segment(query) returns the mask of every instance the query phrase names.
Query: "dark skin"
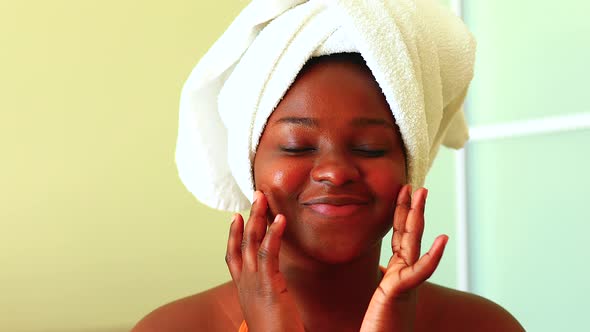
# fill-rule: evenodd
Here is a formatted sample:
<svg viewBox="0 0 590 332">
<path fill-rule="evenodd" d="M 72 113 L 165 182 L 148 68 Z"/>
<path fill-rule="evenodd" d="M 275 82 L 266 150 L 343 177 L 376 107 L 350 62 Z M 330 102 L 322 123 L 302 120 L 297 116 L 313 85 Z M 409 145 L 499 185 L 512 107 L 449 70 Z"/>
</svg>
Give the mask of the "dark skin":
<svg viewBox="0 0 590 332">
<path fill-rule="evenodd" d="M 439 235 L 427 253 L 419 258 L 427 191 L 422 187 L 412 195 L 408 185 L 403 144 L 387 103 L 369 70 L 353 63 L 339 60 L 318 62 L 299 77 L 270 117 L 259 144 L 254 164 L 256 193 L 250 217 L 245 226 L 241 215 L 235 215 L 231 226 L 226 259 L 233 281 L 210 290 L 172 303 L 157 310 L 138 323 L 134 331 L 236 331 L 245 319 L 251 331 L 484 331 L 523 331 L 517 321 L 500 307 L 482 298 L 424 282 L 436 269 L 448 238 Z M 391 227 L 396 228 L 391 242 L 393 255 L 384 275 L 379 268 L 381 240 Z"/>
</svg>

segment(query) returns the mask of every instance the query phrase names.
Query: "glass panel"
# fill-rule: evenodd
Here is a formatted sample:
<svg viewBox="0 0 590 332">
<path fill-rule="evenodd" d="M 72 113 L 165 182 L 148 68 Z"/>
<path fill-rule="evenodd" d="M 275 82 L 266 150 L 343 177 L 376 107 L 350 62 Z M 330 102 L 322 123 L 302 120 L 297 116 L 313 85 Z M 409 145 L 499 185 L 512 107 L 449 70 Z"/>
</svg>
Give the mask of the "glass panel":
<svg viewBox="0 0 590 332">
<path fill-rule="evenodd" d="M 471 125 L 479 125 L 502 122 L 590 111 L 590 101 L 587 97 L 590 68 L 587 63 L 590 58 L 590 22 L 587 18 L 587 14 L 590 9 L 590 2 L 580 0 L 548 1 L 520 1 L 498 0 L 496 1 L 465 1 L 464 14 L 468 25 L 477 38 L 478 44 L 475 77 L 470 93 L 469 102 L 469 120 Z"/>
<path fill-rule="evenodd" d="M 590 231 L 590 210 L 586 208 L 590 191 L 590 155 L 587 148 L 590 144 L 590 130 L 558 134 L 509 139 L 471 144 L 468 151 L 469 175 L 471 270 L 472 283 L 474 291 L 501 304 L 516 316 L 528 331 L 546 331 L 583 330 L 587 325 L 587 316 L 590 268 L 584 263 L 588 258 L 587 235 Z"/>
</svg>

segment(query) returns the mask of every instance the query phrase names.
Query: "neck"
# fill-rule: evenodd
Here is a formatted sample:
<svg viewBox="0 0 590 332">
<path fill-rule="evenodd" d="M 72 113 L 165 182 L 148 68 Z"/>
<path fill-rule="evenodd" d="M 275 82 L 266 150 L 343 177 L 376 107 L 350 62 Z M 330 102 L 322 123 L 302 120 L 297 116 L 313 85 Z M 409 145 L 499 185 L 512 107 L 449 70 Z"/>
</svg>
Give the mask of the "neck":
<svg viewBox="0 0 590 332">
<path fill-rule="evenodd" d="M 332 264 L 317 261 L 311 258 L 291 255 L 287 248 L 281 248 L 280 269 L 287 281 L 289 292 L 293 297 L 304 322 L 309 331 L 326 330 L 325 326 L 329 326 L 328 330 L 333 330 L 336 326 L 341 324 L 349 328 L 353 327 L 358 330 L 372 296 L 382 278 L 382 274 L 379 268 L 380 242 L 360 257 L 346 263 Z"/>
</svg>

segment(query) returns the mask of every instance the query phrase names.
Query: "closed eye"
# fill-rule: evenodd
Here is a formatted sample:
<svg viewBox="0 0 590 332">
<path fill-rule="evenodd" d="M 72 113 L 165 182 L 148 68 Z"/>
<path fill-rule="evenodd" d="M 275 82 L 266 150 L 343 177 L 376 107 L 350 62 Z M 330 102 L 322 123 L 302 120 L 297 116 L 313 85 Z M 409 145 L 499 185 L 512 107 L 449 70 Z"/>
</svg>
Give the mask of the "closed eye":
<svg viewBox="0 0 590 332">
<path fill-rule="evenodd" d="M 384 156 L 385 155 L 387 151 L 383 149 L 378 149 L 360 148 L 355 148 L 354 147 L 353 152 L 360 154 L 367 157 L 372 157 L 372 158 Z"/>
<path fill-rule="evenodd" d="M 302 154 L 310 152 L 312 152 L 316 149 L 312 147 L 287 147 L 281 146 L 280 149 L 283 152 L 290 154 Z"/>
</svg>

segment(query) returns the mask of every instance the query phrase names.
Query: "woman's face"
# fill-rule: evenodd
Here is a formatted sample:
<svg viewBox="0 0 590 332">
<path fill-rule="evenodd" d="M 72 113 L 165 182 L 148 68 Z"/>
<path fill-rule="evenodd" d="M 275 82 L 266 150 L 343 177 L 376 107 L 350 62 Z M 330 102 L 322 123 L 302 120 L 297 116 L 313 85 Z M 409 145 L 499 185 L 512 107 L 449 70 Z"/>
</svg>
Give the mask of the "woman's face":
<svg viewBox="0 0 590 332">
<path fill-rule="evenodd" d="M 254 163 L 255 186 L 268 197 L 271 218 L 278 213 L 285 214 L 287 226 L 281 251 L 302 255 L 325 262 L 336 263 L 349 261 L 380 245 L 381 240 L 391 227 L 397 194 L 406 181 L 405 157 L 401 138 L 386 101 L 373 77 L 368 70 L 352 62 L 325 60 L 311 66 L 297 79 L 269 119 L 259 144 Z"/>
</svg>

